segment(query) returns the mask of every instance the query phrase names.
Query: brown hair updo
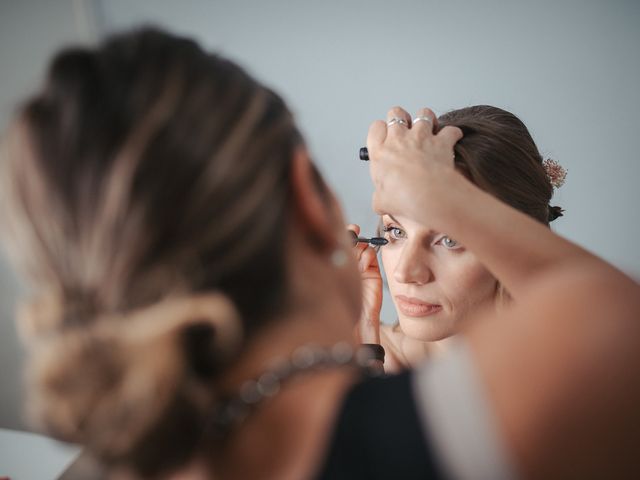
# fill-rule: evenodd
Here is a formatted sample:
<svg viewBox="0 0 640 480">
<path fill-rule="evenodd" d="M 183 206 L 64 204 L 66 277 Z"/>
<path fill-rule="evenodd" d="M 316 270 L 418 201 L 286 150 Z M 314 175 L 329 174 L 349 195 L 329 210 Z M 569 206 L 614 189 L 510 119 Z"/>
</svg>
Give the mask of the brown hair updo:
<svg viewBox="0 0 640 480">
<path fill-rule="evenodd" d="M 228 60 L 204 52 L 194 41 L 147 28 L 112 37 L 96 49 L 73 48 L 60 52 L 51 63 L 43 90 L 22 107 L 12 129 L 2 191 L 12 248 L 34 285 L 34 302 L 26 311 L 24 325 L 33 338 L 30 384 L 31 412 L 40 425 L 56 437 L 86 445 L 95 455 L 109 463 L 127 465 L 145 477 L 182 466 L 204 446 L 203 428 L 215 402 L 212 379 L 237 348 L 240 330 L 245 340 L 286 306 L 284 235 L 288 224 L 289 180 L 291 156 L 302 140 L 283 101 Z"/>
<path fill-rule="evenodd" d="M 563 213 L 561 208 L 548 206 L 554 190 L 543 166 L 543 160 L 528 130 L 519 118 L 507 111 L 496 107 L 485 105 L 478 105 L 451 111 L 440 116 L 438 120 L 441 128 L 448 125 L 459 127 L 463 132 L 464 136 L 454 147 L 456 167 L 476 185 L 508 204 L 547 225 Z"/>
</svg>

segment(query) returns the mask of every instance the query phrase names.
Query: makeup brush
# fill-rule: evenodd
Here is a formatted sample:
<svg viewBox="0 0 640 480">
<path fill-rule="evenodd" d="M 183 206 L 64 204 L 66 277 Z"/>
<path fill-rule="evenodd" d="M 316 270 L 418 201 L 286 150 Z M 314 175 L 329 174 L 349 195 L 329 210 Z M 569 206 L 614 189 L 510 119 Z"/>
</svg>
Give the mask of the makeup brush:
<svg viewBox="0 0 640 480">
<path fill-rule="evenodd" d="M 359 243 L 367 243 L 373 246 L 383 246 L 388 244 L 388 240 L 382 237 L 373 237 L 369 238 L 363 237 L 359 237 L 353 230 L 349 230 L 352 236 L 353 246 L 357 245 Z"/>
</svg>

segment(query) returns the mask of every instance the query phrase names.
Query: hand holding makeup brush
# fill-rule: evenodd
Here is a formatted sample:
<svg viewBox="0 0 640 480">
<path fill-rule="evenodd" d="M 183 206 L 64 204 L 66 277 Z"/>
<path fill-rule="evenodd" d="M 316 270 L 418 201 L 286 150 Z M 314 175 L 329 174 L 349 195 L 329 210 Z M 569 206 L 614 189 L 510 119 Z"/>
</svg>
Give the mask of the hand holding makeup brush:
<svg viewBox="0 0 640 480">
<path fill-rule="evenodd" d="M 360 343 L 380 343 L 380 314 L 382 303 L 382 280 L 376 252 L 369 243 L 359 242 L 353 247 L 353 251 L 358 261 L 359 270 L 361 273 L 362 282 L 363 304 L 360 318 L 357 328 L 357 335 Z M 346 228 L 355 233 L 356 237 L 360 232 L 360 226 L 353 224 L 349 224 Z"/>
</svg>

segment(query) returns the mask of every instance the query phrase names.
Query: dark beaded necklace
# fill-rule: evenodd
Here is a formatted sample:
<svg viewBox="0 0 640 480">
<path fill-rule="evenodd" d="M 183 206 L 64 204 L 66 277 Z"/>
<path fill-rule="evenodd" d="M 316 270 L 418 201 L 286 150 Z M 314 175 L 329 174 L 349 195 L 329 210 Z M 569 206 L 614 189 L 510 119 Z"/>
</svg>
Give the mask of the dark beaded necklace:
<svg viewBox="0 0 640 480">
<path fill-rule="evenodd" d="M 354 366 L 362 371 L 364 376 L 378 376 L 384 373 L 382 369 L 370 366 L 376 357 L 374 350 L 364 345 L 355 351 L 352 346 L 345 342 L 340 342 L 329 348 L 310 345 L 300 347 L 294 351 L 290 358 L 275 361 L 272 367 L 263 372 L 258 378 L 249 380 L 243 383 L 237 394 L 221 400 L 212 419 L 211 428 L 221 434 L 226 434 L 235 426 L 240 424 L 264 401 L 277 395 L 285 383 L 302 374 L 321 371 L 339 367 Z"/>
</svg>

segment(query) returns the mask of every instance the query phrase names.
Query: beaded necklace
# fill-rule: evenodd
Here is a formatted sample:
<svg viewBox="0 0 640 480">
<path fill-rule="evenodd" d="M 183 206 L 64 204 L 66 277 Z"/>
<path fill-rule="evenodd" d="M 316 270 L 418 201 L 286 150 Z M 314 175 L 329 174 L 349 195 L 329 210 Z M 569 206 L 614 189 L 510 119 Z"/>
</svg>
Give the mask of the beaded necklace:
<svg viewBox="0 0 640 480">
<path fill-rule="evenodd" d="M 212 419 L 211 427 L 220 433 L 227 433 L 235 426 L 240 424 L 264 401 L 277 395 L 285 384 L 294 378 L 306 373 L 325 371 L 336 367 L 354 366 L 361 370 L 365 376 L 379 376 L 384 373 L 378 368 L 371 365 L 372 360 L 376 359 L 376 352 L 365 344 L 356 350 L 346 342 L 340 342 L 329 348 L 310 345 L 301 346 L 294 351 L 290 358 L 276 361 L 273 366 L 265 371 L 257 378 L 245 381 L 240 388 L 237 394 L 224 398 L 220 402 Z"/>
</svg>

